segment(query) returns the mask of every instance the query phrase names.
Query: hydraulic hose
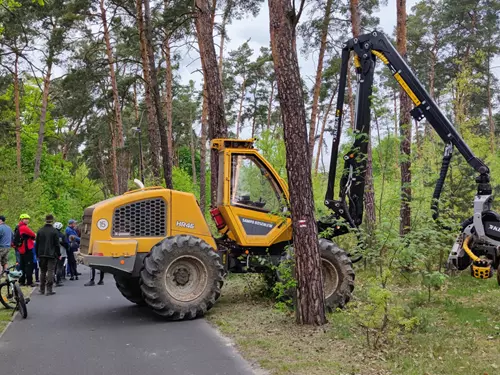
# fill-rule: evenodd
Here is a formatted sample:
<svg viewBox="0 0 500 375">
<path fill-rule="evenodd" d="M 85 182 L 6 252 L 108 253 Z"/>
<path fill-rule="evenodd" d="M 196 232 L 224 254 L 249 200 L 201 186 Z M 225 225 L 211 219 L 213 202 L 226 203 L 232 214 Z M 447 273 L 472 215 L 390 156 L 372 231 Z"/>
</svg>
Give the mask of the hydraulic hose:
<svg viewBox="0 0 500 375">
<path fill-rule="evenodd" d="M 475 255 L 469 247 L 468 244 L 470 240 L 470 236 L 469 236 L 464 240 L 463 247 L 463 248 L 465 251 L 469 256 L 473 262 L 477 262 L 481 260 L 478 256 Z"/>
<path fill-rule="evenodd" d="M 439 216 L 439 200 L 444 184 L 451 160 L 452 155 L 453 145 L 450 143 L 445 146 L 445 150 L 443 156 L 441 169 L 440 174 L 435 187 L 433 195 L 432 200 L 431 208 L 433 212 L 432 216 L 435 221 Z"/>
</svg>

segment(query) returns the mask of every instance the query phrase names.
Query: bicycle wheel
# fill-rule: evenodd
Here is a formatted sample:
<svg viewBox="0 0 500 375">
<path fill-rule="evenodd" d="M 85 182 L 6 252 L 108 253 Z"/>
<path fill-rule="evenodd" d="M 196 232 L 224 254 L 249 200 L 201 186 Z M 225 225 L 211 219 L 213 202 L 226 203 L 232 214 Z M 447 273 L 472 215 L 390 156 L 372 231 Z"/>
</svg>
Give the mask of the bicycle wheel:
<svg viewBox="0 0 500 375">
<path fill-rule="evenodd" d="M 23 318 L 26 319 L 28 314 L 25 300 L 24 295 L 19 285 L 17 284 L 18 283 L 14 284 L 14 291 L 17 301 L 17 306 L 20 313 Z"/>
<path fill-rule="evenodd" d="M 11 284 L 5 283 L 0 286 L 0 303 L 7 309 L 12 309 L 16 308 L 17 303 L 16 302 L 13 289 L 12 290 Z"/>
</svg>

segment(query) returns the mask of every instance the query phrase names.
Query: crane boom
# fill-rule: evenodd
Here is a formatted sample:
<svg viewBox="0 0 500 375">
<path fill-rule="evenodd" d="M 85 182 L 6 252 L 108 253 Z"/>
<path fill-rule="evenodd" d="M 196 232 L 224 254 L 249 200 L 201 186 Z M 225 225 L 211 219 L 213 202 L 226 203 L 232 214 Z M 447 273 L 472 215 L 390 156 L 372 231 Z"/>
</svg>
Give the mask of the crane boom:
<svg viewBox="0 0 500 375">
<path fill-rule="evenodd" d="M 445 148 L 441 170 L 433 195 L 432 209 L 434 218 L 438 217 L 438 201 L 444 184 L 454 147 L 463 156 L 470 166 L 480 174 L 476 179 L 478 186 L 478 196 L 491 195 L 490 170 L 485 163 L 475 155 L 420 82 L 406 62 L 383 33 L 375 31 L 349 40 L 342 48 L 342 59 L 333 138 L 327 191 L 325 197 L 325 205 L 334 211 L 335 216 L 345 219 L 352 228 L 361 225 L 363 213 L 363 197 L 365 189 L 366 156 L 370 133 L 370 106 L 376 58 L 380 59 L 390 70 L 397 82 L 412 101 L 414 106 L 410 113 L 415 120 L 420 121 L 425 118 L 445 143 Z M 348 63 L 352 52 L 357 76 L 357 92 L 354 125 L 354 143 L 347 154 L 343 155 L 344 169 L 340 182 L 339 200 L 334 200 L 334 190 L 342 124 L 346 82 L 348 73 Z M 346 230 L 338 230 L 333 236 L 343 234 Z"/>
</svg>

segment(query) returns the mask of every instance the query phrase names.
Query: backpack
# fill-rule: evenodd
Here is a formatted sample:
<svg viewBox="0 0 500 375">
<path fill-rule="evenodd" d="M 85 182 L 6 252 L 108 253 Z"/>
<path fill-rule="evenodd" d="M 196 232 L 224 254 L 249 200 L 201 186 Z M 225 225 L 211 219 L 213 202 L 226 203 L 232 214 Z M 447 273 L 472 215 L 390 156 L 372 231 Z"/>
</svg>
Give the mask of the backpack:
<svg viewBox="0 0 500 375">
<path fill-rule="evenodd" d="M 13 244 L 16 249 L 17 249 L 22 246 L 23 242 L 19 229 L 19 226 L 16 226 L 14 231 L 13 240 Z"/>
</svg>

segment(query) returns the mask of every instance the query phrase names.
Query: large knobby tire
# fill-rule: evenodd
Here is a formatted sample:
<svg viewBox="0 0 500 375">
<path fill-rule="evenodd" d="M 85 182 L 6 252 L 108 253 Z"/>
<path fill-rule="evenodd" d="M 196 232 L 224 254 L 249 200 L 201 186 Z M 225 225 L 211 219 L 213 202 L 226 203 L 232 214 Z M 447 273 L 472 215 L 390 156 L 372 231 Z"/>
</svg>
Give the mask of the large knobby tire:
<svg viewBox="0 0 500 375">
<path fill-rule="evenodd" d="M 319 241 L 319 248 L 322 265 L 323 283 L 323 287 L 325 295 L 325 303 L 327 310 L 331 312 L 338 308 L 343 308 L 351 299 L 354 286 L 355 273 L 352 267 L 352 263 L 346 252 L 331 241 L 321 238 Z M 295 300 L 296 289 L 286 290 L 286 296 Z M 293 254 L 293 247 L 288 252 L 286 256 L 282 257 L 282 260 L 290 259 Z M 278 280 L 281 279 L 278 272 Z"/>
<path fill-rule="evenodd" d="M 131 277 L 121 276 L 114 275 L 115 282 L 117 288 L 126 299 L 133 303 L 141 306 L 145 306 L 146 304 L 142 294 L 142 291 L 140 285 L 140 279 L 136 277 L 135 278 Z"/>
<path fill-rule="evenodd" d="M 342 308 L 350 301 L 354 288 L 355 273 L 352 267 L 352 263 L 346 252 L 329 240 L 323 239 L 319 239 L 319 248 L 322 262 L 323 280 L 326 306 L 329 311 L 335 310 L 337 308 Z"/>
<path fill-rule="evenodd" d="M 141 271 L 141 288 L 146 304 L 158 314 L 169 320 L 193 319 L 202 316 L 213 306 L 220 295 L 223 282 L 223 274 L 224 270 L 218 254 L 204 241 L 196 237 L 187 235 L 179 235 L 166 238 L 156 245 L 152 249 L 144 259 L 143 267 Z"/>
</svg>

